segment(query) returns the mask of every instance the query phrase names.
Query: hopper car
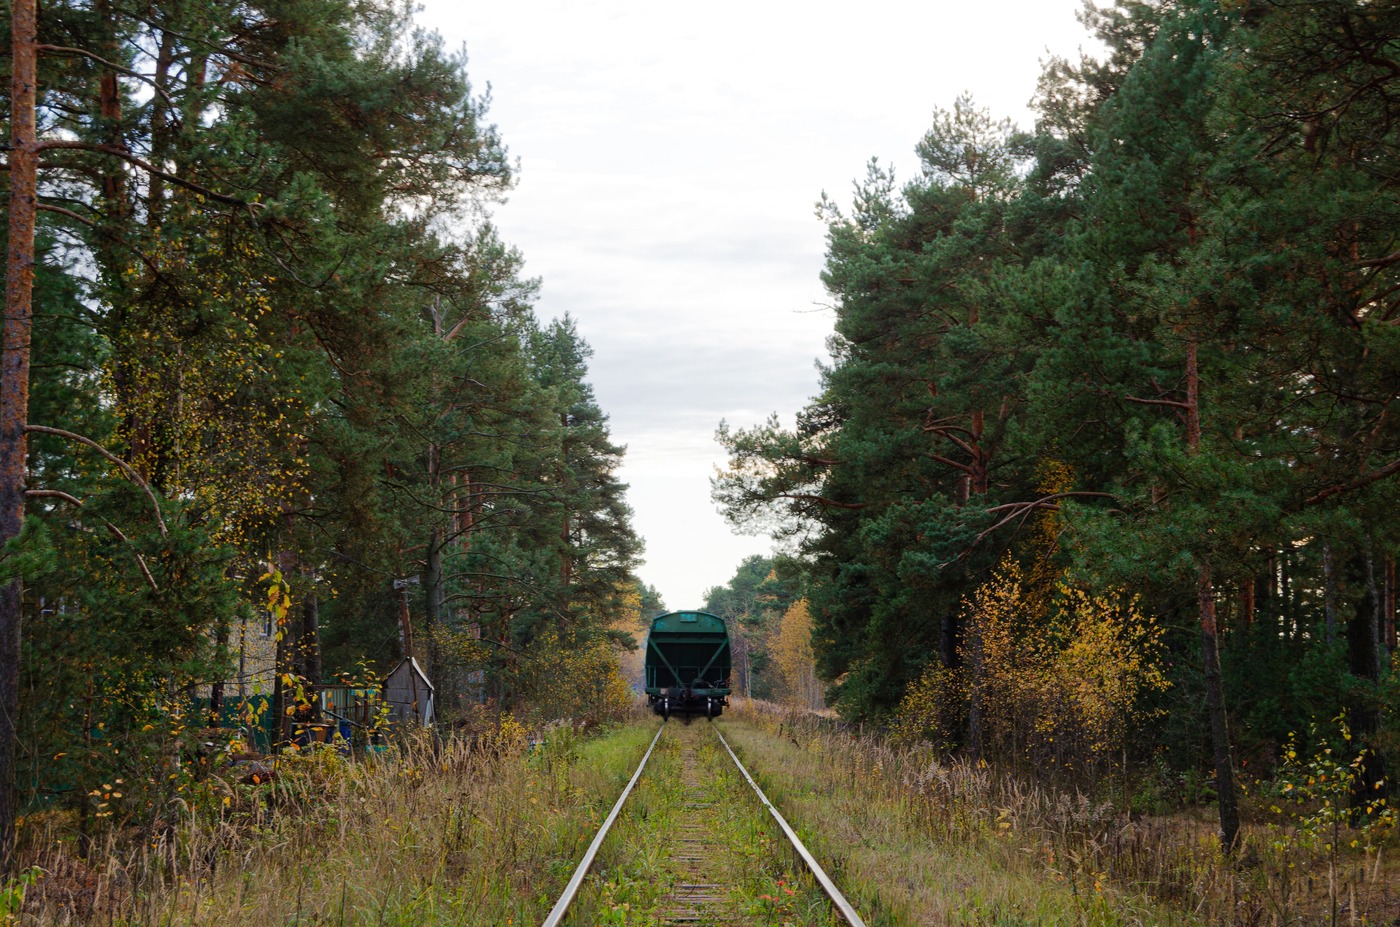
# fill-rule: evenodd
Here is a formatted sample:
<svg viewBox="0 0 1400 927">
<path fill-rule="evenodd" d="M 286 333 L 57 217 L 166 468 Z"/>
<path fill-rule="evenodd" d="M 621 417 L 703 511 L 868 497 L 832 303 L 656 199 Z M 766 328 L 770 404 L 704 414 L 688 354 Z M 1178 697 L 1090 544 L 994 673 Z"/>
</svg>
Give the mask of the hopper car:
<svg viewBox="0 0 1400 927">
<path fill-rule="evenodd" d="M 658 616 L 651 622 L 645 652 L 645 691 L 653 711 L 667 719 L 672 714 L 692 715 L 702 714 L 709 718 L 718 717 L 729 703 L 731 664 L 730 640 L 725 623 L 719 616 L 699 611 L 681 611 Z"/>
</svg>

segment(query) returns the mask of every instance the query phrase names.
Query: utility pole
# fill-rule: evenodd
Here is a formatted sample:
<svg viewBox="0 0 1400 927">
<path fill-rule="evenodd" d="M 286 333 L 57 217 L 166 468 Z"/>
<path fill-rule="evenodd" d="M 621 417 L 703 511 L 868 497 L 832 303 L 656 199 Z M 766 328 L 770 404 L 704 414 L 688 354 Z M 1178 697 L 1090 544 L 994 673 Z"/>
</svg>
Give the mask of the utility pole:
<svg viewBox="0 0 1400 927">
<path fill-rule="evenodd" d="M 416 576 L 392 580 L 393 589 L 399 592 L 400 602 L 401 642 L 405 657 L 413 658 L 413 642 L 408 595 L 409 587 L 420 583 L 420 578 Z"/>
<path fill-rule="evenodd" d="M 421 721 L 422 716 L 417 685 L 417 674 L 413 651 L 413 640 L 408 595 L 409 587 L 420 583 L 420 576 L 415 576 L 392 580 L 393 589 L 399 592 L 400 602 L 401 640 L 405 657 L 409 664 L 409 674 L 412 697 L 412 706 L 415 716 Z"/>
</svg>

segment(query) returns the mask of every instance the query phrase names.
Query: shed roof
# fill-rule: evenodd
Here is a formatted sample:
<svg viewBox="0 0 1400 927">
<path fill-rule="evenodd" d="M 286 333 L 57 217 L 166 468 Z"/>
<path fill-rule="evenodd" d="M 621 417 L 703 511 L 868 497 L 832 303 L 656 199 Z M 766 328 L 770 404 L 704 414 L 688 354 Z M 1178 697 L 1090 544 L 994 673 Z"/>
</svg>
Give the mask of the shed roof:
<svg viewBox="0 0 1400 927">
<path fill-rule="evenodd" d="M 426 686 L 430 692 L 435 689 L 426 673 L 417 662 L 415 658 L 409 657 L 401 661 L 385 678 L 385 686 L 393 682 L 398 682 L 400 678 L 405 678 L 411 673 L 416 674 L 419 684 Z"/>
</svg>

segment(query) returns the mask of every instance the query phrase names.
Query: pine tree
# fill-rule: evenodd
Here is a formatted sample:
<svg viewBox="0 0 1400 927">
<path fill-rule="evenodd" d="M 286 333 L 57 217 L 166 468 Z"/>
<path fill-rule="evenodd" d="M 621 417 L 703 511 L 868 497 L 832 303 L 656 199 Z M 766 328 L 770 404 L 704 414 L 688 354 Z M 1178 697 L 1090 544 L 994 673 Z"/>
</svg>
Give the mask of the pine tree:
<svg viewBox="0 0 1400 927">
<path fill-rule="evenodd" d="M 248 580 L 270 549 L 297 579 L 298 608 L 285 668 L 318 677 L 317 578 L 329 562 L 398 566 L 403 546 L 390 529 L 393 502 L 379 482 L 395 441 L 374 419 L 377 401 L 401 405 L 407 394 L 392 388 L 408 330 L 423 302 L 404 297 L 422 278 L 435 224 L 495 195 L 511 181 L 504 150 L 465 77 L 463 58 L 444 51 L 437 37 L 411 29 L 403 9 L 360 4 L 158 4 L 138 15 L 114 4 L 46 6 L 37 39 L 20 4 L 12 33 L 21 63 L 10 96 L 20 152 L 11 155 L 11 193 L 25 208 L 11 209 L 10 323 L 1 403 L 11 427 L 0 438 L 0 454 L 9 467 L 6 541 L 17 536 L 26 492 L 44 518 L 78 518 L 84 530 L 65 539 L 69 563 L 89 562 L 81 594 L 55 562 L 27 556 L 12 561 L 32 585 L 24 602 L 16 580 L 0 610 L 3 716 L 0 731 L 0 841 L 9 849 L 13 822 L 13 693 L 22 659 L 19 614 L 42 595 L 85 609 L 95 633 L 83 648 L 113 645 L 126 620 L 142 624 L 133 640 L 160 656 L 147 665 L 174 692 L 215 673 L 236 597 L 258 599 Z M 48 231 L 54 269 L 75 290 L 89 345 L 79 374 L 40 372 L 39 397 L 67 384 L 88 399 L 63 409 L 46 399 L 34 409 L 64 415 L 59 428 L 27 420 L 29 280 L 35 211 Z M 26 433 L 43 435 L 33 470 L 46 484 L 25 487 Z M 32 643 L 42 650 L 67 632 L 38 625 Z M 371 523 L 376 529 L 364 546 L 335 543 Z M 42 173 L 25 157 L 45 150 Z M 32 137 L 36 110 L 47 134 Z M 372 612 L 376 588 L 357 607 Z"/>
</svg>

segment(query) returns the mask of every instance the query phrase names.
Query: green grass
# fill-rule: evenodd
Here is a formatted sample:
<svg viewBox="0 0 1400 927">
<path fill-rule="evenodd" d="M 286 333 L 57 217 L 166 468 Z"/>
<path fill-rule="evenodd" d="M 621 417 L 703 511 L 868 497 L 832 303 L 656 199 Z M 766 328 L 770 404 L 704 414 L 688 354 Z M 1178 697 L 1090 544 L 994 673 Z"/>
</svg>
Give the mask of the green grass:
<svg viewBox="0 0 1400 927">
<path fill-rule="evenodd" d="M 216 774 L 194 784 L 177 802 L 110 829 L 83 855 L 72 818 L 49 812 L 25 820 L 19 867 L 44 870 L 26 889 L 20 924 L 201 925 L 315 927 L 459 924 L 504 927 L 540 924 L 657 729 L 649 717 L 587 737 L 558 726 L 537 749 L 526 750 L 521 727 L 507 724 L 444 742 L 419 737 L 380 757 L 349 761 L 330 751 L 283 760 L 273 781 L 249 785 Z M 1246 828 L 1247 850 L 1235 859 L 1222 859 L 1206 816 L 1188 813 L 1129 819 L 1106 802 L 1041 787 L 987 766 L 948 762 L 926 748 L 897 748 L 824 719 L 756 710 L 732 711 L 715 723 L 872 927 L 898 925 L 1335 925 L 1391 923 L 1400 913 L 1400 855 L 1391 836 L 1353 850 L 1354 833 L 1342 826 L 1322 850 L 1281 820 L 1255 821 Z M 731 903 L 722 922 L 732 925 L 829 925 L 831 912 L 702 720 L 687 727 L 673 722 L 595 865 L 571 924 L 648 926 L 684 869 L 670 856 L 686 793 L 681 773 L 683 744 L 692 745 L 714 801 L 705 821 L 718 865 L 711 878 L 730 887 Z M 5 908 L 13 908 L 20 884 L 0 884 Z"/>
<path fill-rule="evenodd" d="M 698 720 L 688 726 L 674 720 L 668 727 L 642 779 L 615 826 L 571 914 L 570 925 L 653 925 L 661 922 L 661 916 L 670 906 L 664 898 L 680 881 L 690 877 L 683 864 L 672 858 L 678 827 L 686 815 L 684 806 L 688 798 L 682 759 L 685 747 L 695 749 L 695 760 L 710 806 L 700 814 L 712 866 L 705 877 L 727 887 L 731 900 L 712 913 L 717 923 L 809 927 L 831 927 L 837 923 L 824 896 L 787 846 L 786 841 L 717 742 L 709 724 Z"/>
</svg>

